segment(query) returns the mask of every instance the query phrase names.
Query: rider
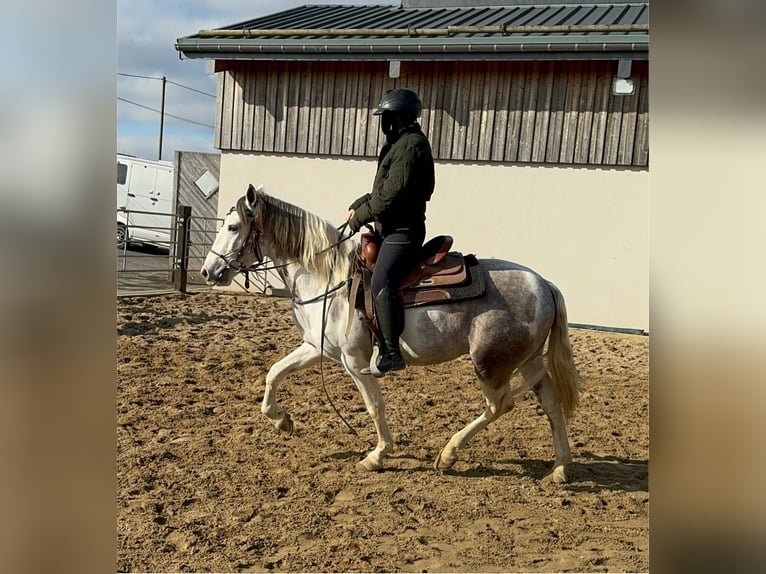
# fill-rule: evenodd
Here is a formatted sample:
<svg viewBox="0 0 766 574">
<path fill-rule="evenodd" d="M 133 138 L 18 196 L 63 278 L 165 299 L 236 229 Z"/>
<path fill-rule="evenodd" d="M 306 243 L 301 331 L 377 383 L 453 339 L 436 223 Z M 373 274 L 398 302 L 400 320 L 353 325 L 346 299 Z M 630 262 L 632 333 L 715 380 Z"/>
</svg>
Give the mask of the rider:
<svg viewBox="0 0 766 574">
<path fill-rule="evenodd" d="M 380 101 L 374 114 L 381 117 L 380 127 L 387 140 L 379 154 L 377 171 L 371 191 L 350 204 L 347 220 L 351 231 L 356 232 L 365 224 L 374 221 L 376 230 L 383 238 L 372 277 L 372 289 L 381 337 L 381 351 L 375 364 L 370 365 L 371 373 L 378 377 L 390 371 L 402 370 L 406 366 L 399 348 L 399 338 L 404 328 L 404 313 L 397 291 L 399 283 L 414 264 L 425 237 L 425 222 L 426 202 L 430 200 L 435 184 L 434 165 L 430 144 L 417 121 L 422 105 L 417 93 L 409 89 L 395 89 L 387 92 Z"/>
</svg>

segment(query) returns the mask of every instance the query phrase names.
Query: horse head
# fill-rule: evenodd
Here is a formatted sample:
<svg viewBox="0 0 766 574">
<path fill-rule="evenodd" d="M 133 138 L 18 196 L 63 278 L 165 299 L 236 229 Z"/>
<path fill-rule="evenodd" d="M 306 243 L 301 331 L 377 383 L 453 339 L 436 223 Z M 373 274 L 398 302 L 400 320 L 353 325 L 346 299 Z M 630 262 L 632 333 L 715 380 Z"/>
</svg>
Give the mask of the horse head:
<svg viewBox="0 0 766 574">
<path fill-rule="evenodd" d="M 259 239 L 263 234 L 263 224 L 262 217 L 257 216 L 259 202 L 255 188 L 250 184 L 245 195 L 239 199 L 236 206 L 231 208 L 225 218 L 222 226 L 218 232 L 211 248 L 206 257 L 200 272 L 209 285 L 230 285 L 235 275 L 250 268 L 254 263 L 260 263 L 263 258 L 261 252 Z"/>
</svg>

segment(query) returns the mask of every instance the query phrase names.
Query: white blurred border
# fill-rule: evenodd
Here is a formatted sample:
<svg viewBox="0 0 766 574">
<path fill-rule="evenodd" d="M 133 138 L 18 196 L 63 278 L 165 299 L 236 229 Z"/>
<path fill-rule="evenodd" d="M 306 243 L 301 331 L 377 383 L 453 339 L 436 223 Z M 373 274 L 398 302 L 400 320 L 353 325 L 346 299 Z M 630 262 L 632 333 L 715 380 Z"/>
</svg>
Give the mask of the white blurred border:
<svg viewBox="0 0 766 574">
<path fill-rule="evenodd" d="M 651 320 L 653 327 L 651 347 L 651 563 L 653 571 L 756 572 L 766 571 L 766 552 L 761 541 L 766 537 L 766 496 L 762 487 L 766 419 L 763 415 L 766 303 L 764 298 L 766 249 L 762 220 L 766 211 L 766 185 L 763 173 L 766 160 L 766 78 L 762 55 L 766 53 L 765 4 L 753 0 L 655 3 L 651 5 L 650 83 L 650 156 Z"/>
<path fill-rule="evenodd" d="M 115 568 L 115 324 L 113 216 L 114 212 L 115 96 L 115 9 L 112 3 L 94 0 L 63 3 L 34 1 L 4 5 L 1 44 L 5 63 L 0 82 L 0 371 L 0 503 L 4 510 L 0 524 L 0 571 L 104 572 Z"/>
</svg>

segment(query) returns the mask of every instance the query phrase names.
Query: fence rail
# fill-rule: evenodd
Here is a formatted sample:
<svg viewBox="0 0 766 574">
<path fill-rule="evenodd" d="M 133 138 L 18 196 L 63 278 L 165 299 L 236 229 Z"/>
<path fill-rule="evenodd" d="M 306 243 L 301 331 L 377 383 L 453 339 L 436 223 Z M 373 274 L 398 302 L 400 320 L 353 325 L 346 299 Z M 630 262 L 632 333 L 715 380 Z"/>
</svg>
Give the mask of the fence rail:
<svg viewBox="0 0 766 574">
<path fill-rule="evenodd" d="M 195 216 L 191 206 L 180 205 L 175 213 L 140 212 L 123 209 L 117 211 L 126 215 L 144 213 L 159 215 L 170 218 L 170 227 L 162 227 L 126 224 L 127 235 L 132 236 L 131 230 L 145 228 L 168 231 L 171 239 L 167 241 L 126 241 L 118 249 L 118 292 L 136 292 L 174 290 L 186 293 L 191 285 L 206 286 L 205 280 L 198 272 L 213 243 L 219 228 L 223 220 L 216 217 Z M 250 290 L 254 289 L 264 293 L 274 289 L 266 271 L 253 271 L 250 276 L 252 285 Z M 143 244 L 141 249 L 133 248 L 128 250 L 129 244 Z M 233 281 L 243 287 L 242 278 L 238 277 Z"/>
<path fill-rule="evenodd" d="M 185 293 L 190 283 L 204 284 L 204 280 L 194 270 L 199 269 L 212 244 L 222 219 L 217 218 L 193 216 L 191 206 L 178 206 L 176 213 L 166 213 L 121 209 L 116 210 L 124 217 L 121 223 L 118 216 L 117 252 L 118 290 L 137 291 L 152 289 L 174 289 Z M 169 221 L 168 227 L 131 223 L 131 215 L 146 215 L 167 217 Z M 132 239 L 136 230 L 150 229 L 169 235 L 168 241 Z M 124 240 L 121 242 L 119 225 L 123 225 Z"/>
</svg>

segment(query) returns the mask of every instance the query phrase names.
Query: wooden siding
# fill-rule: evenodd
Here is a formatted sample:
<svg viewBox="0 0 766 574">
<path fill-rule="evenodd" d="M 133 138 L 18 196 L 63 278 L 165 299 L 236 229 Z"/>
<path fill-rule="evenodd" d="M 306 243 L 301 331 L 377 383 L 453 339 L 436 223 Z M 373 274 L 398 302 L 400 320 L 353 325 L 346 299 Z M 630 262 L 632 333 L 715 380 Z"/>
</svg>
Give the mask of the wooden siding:
<svg viewBox="0 0 766 574">
<path fill-rule="evenodd" d="M 204 283 L 204 279 L 200 276 L 198 271 L 211 246 L 220 225 L 217 216 L 219 193 L 215 192 L 208 199 L 204 196 L 194 182 L 207 171 L 218 180 L 220 180 L 220 154 L 213 154 L 197 152 L 176 151 L 174 160 L 176 181 L 175 186 L 176 197 L 175 206 L 191 206 L 193 219 L 190 224 L 189 260 L 190 267 L 188 278 L 189 283 Z M 175 233 L 172 240 L 175 242 Z"/>
<path fill-rule="evenodd" d="M 400 79 L 389 79 L 387 62 L 303 62 L 267 61 L 263 62 L 217 62 L 219 74 L 215 145 L 220 150 L 375 157 L 383 140 L 372 112 L 380 96 L 390 88 L 410 87 L 419 92 L 424 105 L 421 123 L 431 142 L 435 158 L 444 160 L 599 165 L 648 167 L 648 62 L 634 61 L 631 69 L 638 88 L 633 96 L 613 96 L 610 87 L 618 64 L 613 61 L 461 62 L 402 62 Z"/>
</svg>

